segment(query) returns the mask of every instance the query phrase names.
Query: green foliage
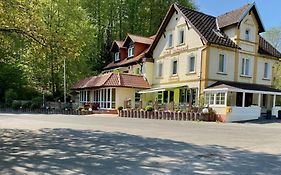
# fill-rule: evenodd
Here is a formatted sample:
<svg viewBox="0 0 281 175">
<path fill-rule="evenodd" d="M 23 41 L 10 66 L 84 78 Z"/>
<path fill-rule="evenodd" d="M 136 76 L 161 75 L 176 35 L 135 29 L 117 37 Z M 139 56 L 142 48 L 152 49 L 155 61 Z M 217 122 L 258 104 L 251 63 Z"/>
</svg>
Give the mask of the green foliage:
<svg viewBox="0 0 281 175">
<path fill-rule="evenodd" d="M 13 100 L 16 100 L 17 98 L 17 93 L 12 89 L 10 89 L 6 91 L 5 94 L 5 100 L 6 104 L 12 104 Z"/>
<path fill-rule="evenodd" d="M 145 107 L 145 110 L 148 111 L 153 111 L 153 107 L 149 105 Z"/>
<path fill-rule="evenodd" d="M 20 109 L 22 105 L 21 102 L 17 101 L 13 101 L 12 103 L 12 107 L 11 105 L 12 109 L 16 110 Z"/>
<path fill-rule="evenodd" d="M 124 39 L 127 33 L 140 34 L 138 35 L 150 36 L 155 34 L 169 7 L 173 2 L 177 2 L 182 5 L 195 8 L 191 0 L 176 0 L 162 1 L 140 0 L 47 0 L 40 1 L 13 0 L 0 1 L 0 42 L 0 102 L 4 101 L 3 96 L 8 89 L 13 89 L 18 92 L 22 89 L 24 84 L 34 88 L 36 90 L 25 96 L 22 92 L 18 93 L 20 99 L 30 99 L 39 95 L 36 92 L 48 91 L 53 95 L 53 100 L 62 97 L 63 93 L 63 71 L 64 59 L 66 63 L 66 70 L 67 88 L 69 89 L 75 81 L 90 75 L 98 74 L 105 65 L 112 61 L 112 55 L 109 50 L 114 39 Z"/>
<path fill-rule="evenodd" d="M 119 111 L 123 110 L 123 106 L 118 106 L 117 110 L 118 108 L 118 112 Z"/>
<path fill-rule="evenodd" d="M 33 109 L 37 109 L 41 108 L 42 104 L 43 104 L 43 100 L 42 97 L 36 97 L 32 99 L 32 103 L 30 107 Z"/>
<path fill-rule="evenodd" d="M 22 108 L 25 109 L 30 109 L 32 104 L 32 102 L 26 102 L 22 104 Z"/>
</svg>

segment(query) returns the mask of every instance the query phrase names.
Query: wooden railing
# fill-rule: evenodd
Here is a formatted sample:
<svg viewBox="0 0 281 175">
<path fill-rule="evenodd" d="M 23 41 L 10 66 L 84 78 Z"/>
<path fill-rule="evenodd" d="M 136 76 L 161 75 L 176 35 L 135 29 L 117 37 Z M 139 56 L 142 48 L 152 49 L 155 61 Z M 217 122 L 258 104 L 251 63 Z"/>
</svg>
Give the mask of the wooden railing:
<svg viewBox="0 0 281 175">
<path fill-rule="evenodd" d="M 126 109 L 119 111 L 118 116 L 121 117 L 135 118 L 154 119 L 172 120 L 176 120 L 189 121 L 187 120 L 194 121 L 217 121 L 217 115 L 215 114 L 204 114 L 201 112 L 184 112 L 178 111 L 180 112 L 172 111 L 153 111 L 137 110 Z"/>
</svg>

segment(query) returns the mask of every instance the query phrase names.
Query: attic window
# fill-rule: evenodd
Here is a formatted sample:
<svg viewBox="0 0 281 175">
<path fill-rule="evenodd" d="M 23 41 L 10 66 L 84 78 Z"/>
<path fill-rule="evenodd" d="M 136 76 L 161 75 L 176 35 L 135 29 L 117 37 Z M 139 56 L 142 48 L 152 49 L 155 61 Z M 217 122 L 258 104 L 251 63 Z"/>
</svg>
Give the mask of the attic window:
<svg viewBox="0 0 281 175">
<path fill-rule="evenodd" d="M 213 32 L 218 36 L 222 38 L 224 38 L 223 34 L 218 30 L 214 29 L 213 28 Z"/>
</svg>

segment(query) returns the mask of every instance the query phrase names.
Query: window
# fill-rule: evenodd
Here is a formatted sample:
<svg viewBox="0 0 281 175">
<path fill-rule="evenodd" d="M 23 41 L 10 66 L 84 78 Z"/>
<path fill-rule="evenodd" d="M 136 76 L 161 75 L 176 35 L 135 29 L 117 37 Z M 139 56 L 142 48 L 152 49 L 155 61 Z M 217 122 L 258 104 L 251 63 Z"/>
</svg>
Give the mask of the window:
<svg viewBox="0 0 281 175">
<path fill-rule="evenodd" d="M 245 40 L 249 41 L 250 39 L 250 30 L 248 28 L 245 32 Z"/>
<path fill-rule="evenodd" d="M 172 63 L 172 75 L 176 75 L 177 73 L 177 60 L 174 60 Z"/>
<path fill-rule="evenodd" d="M 80 102 L 88 102 L 90 99 L 90 91 L 80 91 L 80 95 L 79 93 L 80 98 L 79 96 Z"/>
<path fill-rule="evenodd" d="M 174 47 L 173 46 L 173 34 L 171 34 L 173 33 L 169 34 L 168 39 L 168 48 Z"/>
<path fill-rule="evenodd" d="M 214 103 L 215 99 L 214 101 L 215 95 L 211 93 L 209 93 L 205 95 L 205 104 L 214 105 Z"/>
<path fill-rule="evenodd" d="M 162 92 L 158 92 L 157 95 L 157 102 L 161 104 L 163 99 L 163 92 L 161 91 Z"/>
<path fill-rule="evenodd" d="M 184 44 L 185 41 L 184 40 L 185 34 L 184 36 L 184 31 L 182 28 L 179 32 L 179 44 Z"/>
<path fill-rule="evenodd" d="M 269 79 L 269 63 L 265 63 L 264 66 L 264 77 L 265 79 Z"/>
<path fill-rule="evenodd" d="M 216 96 L 216 105 L 224 105 L 225 103 L 225 93 L 217 93 Z"/>
<path fill-rule="evenodd" d="M 118 52 L 116 52 L 114 56 L 114 60 L 117 61 L 121 60 L 120 59 L 120 53 Z"/>
<path fill-rule="evenodd" d="M 141 67 L 141 74 L 145 74 L 145 64 L 142 64 Z"/>
<path fill-rule="evenodd" d="M 250 76 L 250 60 L 247 58 L 243 58 L 242 61 L 242 70 L 241 74 L 246 76 Z"/>
<path fill-rule="evenodd" d="M 158 77 L 162 77 L 162 71 L 163 63 L 158 63 L 157 74 Z"/>
<path fill-rule="evenodd" d="M 179 102 L 182 103 L 189 103 L 190 97 L 189 89 L 185 88 L 181 89 L 180 90 L 180 97 Z"/>
<path fill-rule="evenodd" d="M 219 54 L 219 72 L 221 73 L 225 73 L 226 71 L 226 62 L 225 55 L 223 54 Z"/>
<path fill-rule="evenodd" d="M 116 107 L 115 104 L 115 97 L 116 99 L 115 89 L 113 88 L 108 88 L 106 89 L 102 89 L 94 90 L 93 93 L 93 102 L 99 104 L 99 106 L 100 108 L 113 109 Z"/>
<path fill-rule="evenodd" d="M 134 55 L 134 47 L 132 46 L 131 45 L 128 49 L 128 57 L 133 57 Z"/>
<path fill-rule="evenodd" d="M 189 73 L 191 73 L 195 72 L 195 56 L 191 56 L 190 58 L 189 56 Z"/>
</svg>

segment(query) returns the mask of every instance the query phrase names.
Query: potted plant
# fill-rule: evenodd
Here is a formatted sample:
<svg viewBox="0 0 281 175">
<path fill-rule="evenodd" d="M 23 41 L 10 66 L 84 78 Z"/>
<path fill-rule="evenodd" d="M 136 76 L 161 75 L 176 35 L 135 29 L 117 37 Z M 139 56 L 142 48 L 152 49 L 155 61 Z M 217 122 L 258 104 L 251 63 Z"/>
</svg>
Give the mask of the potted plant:
<svg viewBox="0 0 281 175">
<path fill-rule="evenodd" d="M 123 111 L 123 106 L 118 106 L 117 111 L 118 109 L 118 115 L 120 116 L 122 109 Z"/>
</svg>

